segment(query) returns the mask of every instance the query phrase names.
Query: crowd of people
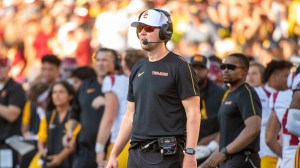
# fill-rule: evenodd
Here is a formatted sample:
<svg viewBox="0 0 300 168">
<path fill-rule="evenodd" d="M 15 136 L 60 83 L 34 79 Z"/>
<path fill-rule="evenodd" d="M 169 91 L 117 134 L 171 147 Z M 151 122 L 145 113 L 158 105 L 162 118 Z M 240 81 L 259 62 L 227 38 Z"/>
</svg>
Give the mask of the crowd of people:
<svg viewBox="0 0 300 168">
<path fill-rule="evenodd" d="M 16 1 L 4 0 L 0 6 L 0 156 L 0 167 L 72 167 L 76 168 L 91 167 L 151 167 L 155 166 L 172 167 L 240 167 L 285 168 L 300 167 L 299 130 L 299 92 L 300 70 L 296 68 L 300 63 L 300 2 L 296 0 L 255 0 L 251 1 L 201 0 L 186 1 L 156 0 L 152 1 L 144 0 L 84 0 L 42 1 L 36 0 Z M 15 135 L 24 137 L 19 141 L 35 146 L 33 150 L 21 154 L 7 140 Z"/>
</svg>

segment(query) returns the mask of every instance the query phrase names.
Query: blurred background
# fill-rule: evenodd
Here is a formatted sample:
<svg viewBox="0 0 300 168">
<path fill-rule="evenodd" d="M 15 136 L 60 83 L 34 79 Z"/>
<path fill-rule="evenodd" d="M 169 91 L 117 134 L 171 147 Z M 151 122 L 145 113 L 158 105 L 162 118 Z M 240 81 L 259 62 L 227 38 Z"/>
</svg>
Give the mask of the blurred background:
<svg viewBox="0 0 300 168">
<path fill-rule="evenodd" d="M 174 33 L 172 39 L 168 44 L 169 49 L 187 58 L 195 54 L 221 59 L 226 55 L 232 52 L 242 52 L 253 59 L 265 65 L 273 59 L 282 59 L 289 60 L 295 64 L 300 64 L 300 0 L 178 0 L 56 0 L 0 0 L 0 57 L 8 56 L 12 64 L 11 76 L 19 82 L 30 82 L 36 78 L 40 70 L 41 58 L 46 54 L 53 53 L 63 60 L 62 72 L 73 66 L 84 66 L 92 63 L 92 54 L 98 47 L 106 47 L 115 49 L 122 53 L 129 48 L 139 49 L 140 45 L 136 35 L 135 29 L 130 27 L 130 23 L 137 18 L 142 11 L 148 8 L 160 8 L 170 12 L 173 23 Z"/>
</svg>

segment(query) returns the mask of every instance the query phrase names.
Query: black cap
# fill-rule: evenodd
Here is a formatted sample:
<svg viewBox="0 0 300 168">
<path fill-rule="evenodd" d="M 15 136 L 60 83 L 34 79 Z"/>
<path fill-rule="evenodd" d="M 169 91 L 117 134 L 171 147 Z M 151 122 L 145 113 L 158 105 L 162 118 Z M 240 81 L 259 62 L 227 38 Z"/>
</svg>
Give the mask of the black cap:
<svg viewBox="0 0 300 168">
<path fill-rule="evenodd" d="M 192 56 L 190 60 L 190 63 L 193 65 L 199 65 L 207 68 L 207 58 L 205 56 L 197 54 L 197 55 Z"/>
</svg>

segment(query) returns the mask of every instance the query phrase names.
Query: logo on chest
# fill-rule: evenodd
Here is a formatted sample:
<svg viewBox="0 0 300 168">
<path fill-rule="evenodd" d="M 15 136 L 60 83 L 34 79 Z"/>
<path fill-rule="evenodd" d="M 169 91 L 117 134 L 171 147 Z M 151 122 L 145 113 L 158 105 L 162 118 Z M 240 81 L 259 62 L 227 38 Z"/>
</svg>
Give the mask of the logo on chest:
<svg viewBox="0 0 300 168">
<path fill-rule="evenodd" d="M 227 105 L 231 105 L 232 103 L 232 101 L 225 101 L 225 103 L 223 104 Z"/>
<path fill-rule="evenodd" d="M 168 73 L 166 72 L 164 72 L 152 71 L 152 75 L 155 76 L 166 76 L 164 77 L 168 76 Z"/>
</svg>

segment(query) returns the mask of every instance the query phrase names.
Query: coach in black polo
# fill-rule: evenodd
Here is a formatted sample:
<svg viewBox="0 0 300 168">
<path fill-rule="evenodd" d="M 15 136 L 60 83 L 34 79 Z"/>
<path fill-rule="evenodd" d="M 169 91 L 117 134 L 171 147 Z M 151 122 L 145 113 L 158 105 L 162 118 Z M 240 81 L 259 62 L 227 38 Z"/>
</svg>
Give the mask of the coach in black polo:
<svg viewBox="0 0 300 168">
<path fill-rule="evenodd" d="M 21 85 L 8 76 L 10 69 L 10 63 L 9 59 L 5 57 L 1 57 L 0 60 L 0 150 L 3 149 L 9 150 L 8 146 L 5 143 L 5 139 L 11 136 L 16 135 L 21 135 L 21 122 L 22 110 L 25 104 L 26 100 L 25 93 Z M 13 151 L 13 166 L 9 167 L 15 167 L 17 163 L 17 153 Z M 0 160 L 1 163 L 1 157 Z"/>
<path fill-rule="evenodd" d="M 191 65 L 184 59 L 180 56 L 170 51 L 166 48 L 166 44 L 172 35 L 172 21 L 169 13 L 160 9 L 149 9 L 140 14 L 138 21 L 132 23 L 131 26 L 137 27 L 137 35 L 140 41 L 141 46 L 147 53 L 148 57 L 136 64 L 133 68 L 129 78 L 128 101 L 127 111 L 124 117 L 117 139 L 113 148 L 107 168 L 114 168 L 118 167 L 118 160 L 117 158 L 131 137 L 131 148 L 129 151 L 128 167 L 133 168 L 158 168 L 162 167 L 179 168 L 197 168 L 196 162 L 195 151 L 197 142 L 200 123 L 200 100 L 196 78 Z M 161 142 L 168 142 L 177 145 L 176 151 L 174 147 L 170 152 L 162 152 L 158 146 Z M 159 141 L 162 138 L 173 137 L 166 141 Z M 178 143 L 175 142 L 175 136 Z"/>
<path fill-rule="evenodd" d="M 252 87 L 245 83 L 246 76 L 249 68 L 249 62 L 243 54 L 235 53 L 227 57 L 220 66 L 224 82 L 230 86 L 229 90 L 226 92 L 219 111 L 220 139 L 220 150 L 213 153 L 201 167 L 215 167 L 219 165 L 222 168 L 245 168 L 260 167 L 260 159 L 258 154 L 259 148 L 259 137 L 261 125 L 261 112 L 262 108 L 260 100 L 254 89 Z"/>
</svg>

